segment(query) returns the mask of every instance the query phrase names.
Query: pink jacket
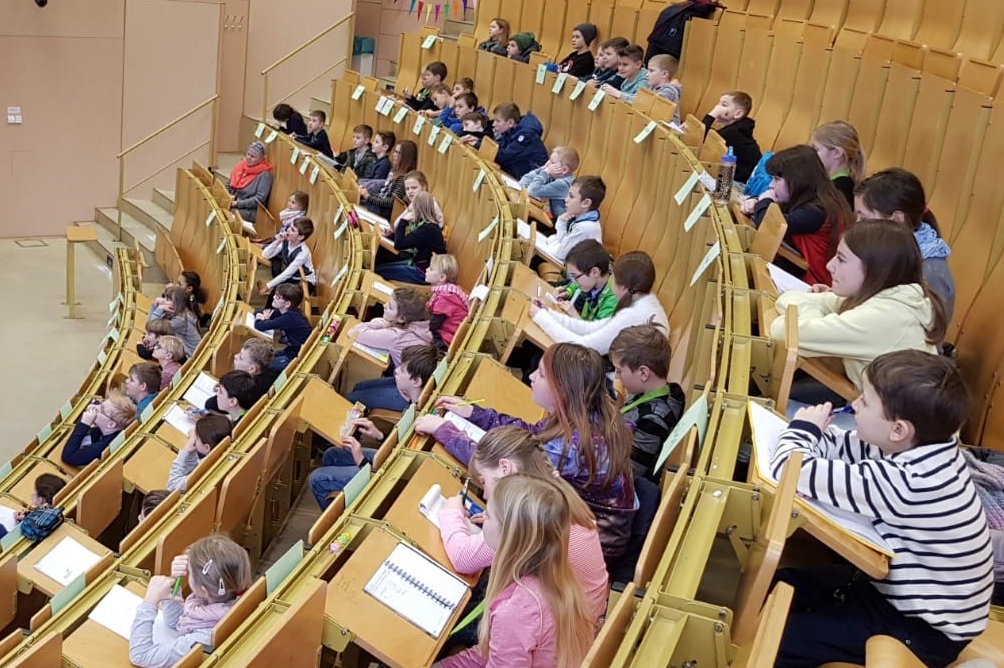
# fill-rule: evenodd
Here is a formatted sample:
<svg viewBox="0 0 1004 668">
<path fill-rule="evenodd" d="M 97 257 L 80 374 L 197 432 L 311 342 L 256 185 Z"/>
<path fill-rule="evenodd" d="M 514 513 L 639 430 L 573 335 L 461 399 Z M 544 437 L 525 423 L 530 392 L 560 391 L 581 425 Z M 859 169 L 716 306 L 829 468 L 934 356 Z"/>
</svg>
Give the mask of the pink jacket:
<svg viewBox="0 0 1004 668">
<path fill-rule="evenodd" d="M 558 650 L 554 633 L 554 620 L 535 577 L 527 577 L 509 586 L 492 602 L 487 611 L 491 630 L 487 659 L 480 652 L 480 648 L 476 646 L 443 660 L 440 665 L 444 668 L 552 668 L 557 664 Z"/>
<path fill-rule="evenodd" d="M 402 349 L 412 346 L 432 343 L 432 337 L 428 321 L 412 322 L 405 329 L 391 325 L 388 321 L 382 318 L 377 318 L 353 327 L 350 333 L 359 333 L 355 341 L 367 346 L 388 351 L 395 366 L 400 366 Z"/>
<path fill-rule="evenodd" d="M 570 567 L 583 589 L 599 626 L 605 616 L 608 599 L 608 575 L 597 530 L 573 524 L 570 531 L 569 558 Z M 444 508 L 440 512 L 439 517 L 441 534 L 447 554 L 455 570 L 461 573 L 469 574 L 491 566 L 494 552 L 485 542 L 482 532 L 469 533 L 462 510 Z"/>
<path fill-rule="evenodd" d="M 428 303 L 428 309 L 431 316 L 431 327 L 435 339 L 437 332 L 445 347 L 450 345 L 460 325 L 467 316 L 469 308 L 468 296 L 457 284 L 447 284 L 432 286 L 432 296 Z"/>
</svg>

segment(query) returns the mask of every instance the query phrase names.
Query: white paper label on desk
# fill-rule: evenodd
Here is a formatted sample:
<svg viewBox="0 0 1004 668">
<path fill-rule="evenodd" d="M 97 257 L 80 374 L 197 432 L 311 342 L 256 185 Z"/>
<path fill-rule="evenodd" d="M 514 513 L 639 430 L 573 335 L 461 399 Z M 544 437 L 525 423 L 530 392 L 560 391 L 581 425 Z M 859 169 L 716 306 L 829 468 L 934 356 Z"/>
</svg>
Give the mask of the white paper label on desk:
<svg viewBox="0 0 1004 668">
<path fill-rule="evenodd" d="M 580 97 L 582 93 L 585 89 L 587 85 L 586 81 L 579 79 L 576 84 L 569 96 L 569 99 L 574 101 Z"/>
<path fill-rule="evenodd" d="M 693 171 L 683 185 L 674 196 L 674 199 L 678 205 L 682 205 L 683 201 L 690 193 L 697 184 L 700 178 L 700 171 Z"/>
<path fill-rule="evenodd" d="M 18 523 L 16 517 L 16 511 L 9 507 L 0 505 L 0 524 L 8 531 L 12 530 Z"/>
<path fill-rule="evenodd" d="M 537 85 L 543 85 L 545 81 L 545 78 L 547 70 L 546 64 L 540 63 L 537 68 L 535 80 Z"/>
<path fill-rule="evenodd" d="M 412 131 L 414 135 L 419 135 L 426 122 L 425 116 L 418 115 L 414 124 Z"/>
<path fill-rule="evenodd" d="M 437 365 L 432 375 L 437 387 L 442 385 L 444 379 L 449 369 L 449 360 L 444 357 Z"/>
<path fill-rule="evenodd" d="M 690 284 L 691 287 L 695 285 L 708 268 L 721 254 L 721 247 L 720 242 L 716 241 L 714 245 L 710 248 L 695 271 L 695 272 L 691 279 Z"/>
<path fill-rule="evenodd" d="M 380 113 L 384 116 L 389 116 L 393 109 L 394 103 L 394 98 L 388 96 L 383 103 Z"/>
<path fill-rule="evenodd" d="M 349 222 L 346 218 L 339 227 L 335 229 L 334 234 L 334 238 L 337 240 L 341 238 L 345 232 Z"/>
<path fill-rule="evenodd" d="M 497 226 L 499 221 L 499 217 L 497 215 L 490 224 L 478 234 L 478 243 L 480 243 L 490 236 L 491 234 Z"/>
<path fill-rule="evenodd" d="M 255 133 L 255 137 L 260 139 L 266 128 L 266 123 L 259 123 L 256 128 Z"/>
<path fill-rule="evenodd" d="M 388 285 L 379 281 L 374 280 L 372 284 L 373 289 L 377 291 L 385 294 L 389 296 L 393 294 L 393 286 Z"/>
<path fill-rule="evenodd" d="M 208 216 L 205 222 L 205 226 L 209 227 L 213 221 L 216 217 L 217 214 L 215 209 L 213 209 Z"/>
<path fill-rule="evenodd" d="M 390 358 L 389 351 L 375 348 L 354 341 L 353 347 L 358 350 L 374 358 L 386 363 Z"/>
<path fill-rule="evenodd" d="M 407 106 L 403 106 L 398 109 L 397 113 L 393 116 L 393 122 L 396 124 L 400 124 L 404 119 L 407 116 L 408 108 Z"/>
<path fill-rule="evenodd" d="M 215 389 L 218 382 L 215 378 L 205 372 L 200 372 L 198 376 L 192 384 L 183 395 L 183 399 L 189 404 L 198 408 L 203 408 L 208 400 L 215 395 Z"/>
<path fill-rule="evenodd" d="M 302 175 L 306 173 L 306 170 L 310 163 L 310 155 L 305 156 L 299 168 L 299 173 Z"/>
<path fill-rule="evenodd" d="M 434 45 L 436 41 L 436 34 L 429 34 L 423 41 L 421 48 L 424 50 L 430 49 Z"/>
<path fill-rule="evenodd" d="M 272 130 L 269 134 L 264 141 L 267 145 L 271 143 L 278 137 L 278 133 L 276 130 Z"/>
<path fill-rule="evenodd" d="M 475 299 L 480 301 L 484 301 L 489 294 L 490 290 L 489 286 L 485 284 L 479 284 L 474 287 L 469 294 L 470 298 L 473 300 Z"/>
<path fill-rule="evenodd" d="M 319 175 L 320 171 L 319 167 L 315 166 L 311 172 L 309 179 L 309 184 L 314 185 L 315 184 Z"/>
<path fill-rule="evenodd" d="M 654 470 L 661 472 L 669 456 L 694 426 L 698 431 L 698 449 L 703 441 L 706 433 L 709 419 L 708 412 L 707 396 L 702 394 L 684 413 L 663 444 L 661 451 Z"/>
<path fill-rule="evenodd" d="M 342 266 L 333 278 L 330 284 L 330 287 L 334 287 L 346 274 L 348 270 L 349 265 L 347 263 L 342 265 Z"/>
<path fill-rule="evenodd" d="M 475 178 L 472 189 L 475 193 L 478 190 L 486 177 L 486 171 L 483 169 L 481 169 L 477 177 Z"/>
<path fill-rule="evenodd" d="M 358 85 L 354 90 L 352 94 L 352 99 L 358 101 L 366 90 L 364 85 Z"/>
<path fill-rule="evenodd" d="M 640 143 L 644 141 L 652 132 L 657 126 L 657 123 L 654 121 L 650 121 L 634 138 L 634 143 Z"/>
<path fill-rule="evenodd" d="M 441 131 L 441 126 L 433 126 L 430 132 L 428 139 L 428 145 L 433 146 L 435 143 Z"/>
<path fill-rule="evenodd" d="M 334 216 L 333 224 L 337 224 L 339 219 L 341 218 L 345 211 L 344 205 L 340 205 Z"/>
<path fill-rule="evenodd" d="M 588 111 L 595 111 L 599 106 L 602 101 L 606 95 L 603 90 L 597 90 L 597 91 L 590 102 L 588 106 Z"/>
<path fill-rule="evenodd" d="M 559 94 L 561 91 L 567 79 L 567 73 L 561 71 L 557 77 L 554 85 L 552 88 L 552 94 Z"/>
<path fill-rule="evenodd" d="M 705 193 L 694 208 L 690 213 L 684 223 L 684 230 L 689 233 L 698 220 L 707 210 L 710 206 L 712 202 L 710 194 Z"/>
<path fill-rule="evenodd" d="M 43 574 L 65 587 L 100 561 L 100 555 L 93 553 L 71 537 L 66 536 L 52 549 L 35 564 L 34 568 Z"/>
<path fill-rule="evenodd" d="M 168 410 L 164 416 L 164 421 L 180 433 L 187 437 L 194 428 L 196 424 L 183 408 L 176 404 Z"/>
<path fill-rule="evenodd" d="M 804 281 L 796 277 L 777 266 L 771 263 L 767 263 L 767 268 L 772 279 L 779 293 L 792 292 L 800 292 L 805 293 L 809 292 L 811 286 Z"/>
<path fill-rule="evenodd" d="M 299 158 L 300 154 L 300 149 L 296 146 L 291 153 L 290 164 L 295 164 Z"/>
<path fill-rule="evenodd" d="M 706 172 L 701 171 L 699 178 L 700 182 L 704 187 L 708 191 L 713 193 L 717 187 L 716 179 Z"/>
<path fill-rule="evenodd" d="M 517 219 L 517 233 L 520 238 L 529 240 L 532 234 L 532 229 L 530 224 L 520 219 Z"/>
<path fill-rule="evenodd" d="M 452 142 L 453 138 L 453 134 L 446 134 L 444 137 L 437 150 L 441 154 L 445 154 Z"/>
<path fill-rule="evenodd" d="M 378 99 L 374 108 L 375 112 L 382 113 L 383 108 L 384 104 L 387 99 L 386 96 L 381 95 Z"/>
<path fill-rule="evenodd" d="M 218 255 L 222 254 L 226 246 L 227 238 L 225 235 L 221 240 L 216 250 L 216 254 Z"/>
<path fill-rule="evenodd" d="M 500 176 L 500 180 L 502 181 L 504 185 L 511 189 L 522 191 L 523 187 L 518 180 L 506 174 L 502 173 Z"/>
<path fill-rule="evenodd" d="M 274 338 L 275 330 L 259 330 L 255 328 L 256 317 L 251 313 L 247 313 L 245 317 L 244 325 L 252 332 L 266 338 L 270 339 Z"/>
</svg>

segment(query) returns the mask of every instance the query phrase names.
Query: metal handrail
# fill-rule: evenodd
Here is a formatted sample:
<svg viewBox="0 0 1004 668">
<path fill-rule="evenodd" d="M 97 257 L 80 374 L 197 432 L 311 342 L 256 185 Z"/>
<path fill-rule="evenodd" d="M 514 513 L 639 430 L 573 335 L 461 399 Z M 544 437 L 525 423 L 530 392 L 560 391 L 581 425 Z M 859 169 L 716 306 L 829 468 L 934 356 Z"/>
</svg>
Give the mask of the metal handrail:
<svg viewBox="0 0 1004 668">
<path fill-rule="evenodd" d="M 116 155 L 120 158 L 136 149 L 143 144 L 149 141 L 179 123 L 206 106 L 218 100 L 220 95 L 216 94 L 168 123 L 123 151 Z"/>
<path fill-rule="evenodd" d="M 353 18 L 356 12 L 351 12 L 329 26 L 313 37 L 265 68 L 261 71 L 261 75 L 264 79 L 263 87 L 262 110 L 261 120 L 263 121 L 267 118 L 268 106 L 268 76 L 271 71 L 280 65 L 284 63 L 316 42 L 336 28 Z M 341 63 L 336 63 L 322 72 L 322 74 Z M 315 77 L 300 87 L 302 88 L 317 78 Z M 348 53 L 351 54 L 351 40 L 349 40 Z M 347 55 L 341 62 L 345 62 L 349 59 Z"/>
</svg>

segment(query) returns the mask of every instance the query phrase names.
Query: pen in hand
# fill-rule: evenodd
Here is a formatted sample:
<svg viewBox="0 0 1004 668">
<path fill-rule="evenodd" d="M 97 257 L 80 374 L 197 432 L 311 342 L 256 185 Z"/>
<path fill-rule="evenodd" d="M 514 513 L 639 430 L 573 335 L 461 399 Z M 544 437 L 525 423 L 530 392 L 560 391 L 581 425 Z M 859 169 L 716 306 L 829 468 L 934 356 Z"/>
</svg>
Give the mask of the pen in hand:
<svg viewBox="0 0 1004 668">
<path fill-rule="evenodd" d="M 177 597 L 180 595 L 182 588 L 182 576 L 175 577 L 176 578 L 172 592 L 172 597 Z"/>
<path fill-rule="evenodd" d="M 831 416 L 842 414 L 856 414 L 852 406 L 848 404 L 840 408 L 832 410 L 830 413 Z"/>
<path fill-rule="evenodd" d="M 468 476 L 465 480 L 463 487 L 461 491 L 461 498 L 462 506 L 466 509 L 468 502 L 468 494 L 470 479 Z"/>
</svg>

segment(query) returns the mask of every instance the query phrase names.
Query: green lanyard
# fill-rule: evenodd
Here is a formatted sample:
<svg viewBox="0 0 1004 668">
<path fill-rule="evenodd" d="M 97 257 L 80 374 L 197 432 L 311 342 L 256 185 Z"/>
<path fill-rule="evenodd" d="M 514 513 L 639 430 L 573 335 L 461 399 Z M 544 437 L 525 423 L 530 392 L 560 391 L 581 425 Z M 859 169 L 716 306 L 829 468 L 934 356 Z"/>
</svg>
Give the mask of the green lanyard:
<svg viewBox="0 0 1004 668">
<path fill-rule="evenodd" d="M 483 613 L 485 608 L 485 601 L 482 600 L 464 617 L 450 633 L 451 636 L 457 633 L 465 628 L 480 617 Z"/>
<path fill-rule="evenodd" d="M 641 404 L 656 398 L 670 395 L 670 388 L 668 385 L 645 393 L 630 403 L 621 407 L 620 412 L 623 414 L 629 413 L 632 409 Z"/>
</svg>

